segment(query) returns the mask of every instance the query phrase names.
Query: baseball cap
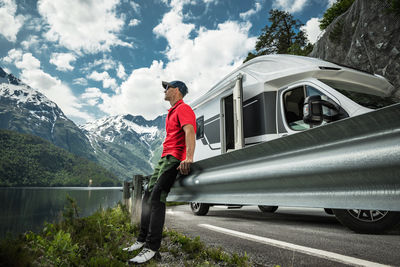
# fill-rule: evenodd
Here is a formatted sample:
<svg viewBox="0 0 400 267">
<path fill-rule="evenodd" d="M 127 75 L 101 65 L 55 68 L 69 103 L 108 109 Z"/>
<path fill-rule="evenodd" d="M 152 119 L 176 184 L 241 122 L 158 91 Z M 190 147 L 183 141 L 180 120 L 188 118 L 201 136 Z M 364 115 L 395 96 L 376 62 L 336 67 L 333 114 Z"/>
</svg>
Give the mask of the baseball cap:
<svg viewBox="0 0 400 267">
<path fill-rule="evenodd" d="M 174 81 L 170 82 L 162 81 L 162 85 L 165 90 L 167 87 L 178 88 L 179 90 L 182 94 L 184 96 L 188 93 L 188 89 L 184 82 L 180 81 Z"/>
</svg>

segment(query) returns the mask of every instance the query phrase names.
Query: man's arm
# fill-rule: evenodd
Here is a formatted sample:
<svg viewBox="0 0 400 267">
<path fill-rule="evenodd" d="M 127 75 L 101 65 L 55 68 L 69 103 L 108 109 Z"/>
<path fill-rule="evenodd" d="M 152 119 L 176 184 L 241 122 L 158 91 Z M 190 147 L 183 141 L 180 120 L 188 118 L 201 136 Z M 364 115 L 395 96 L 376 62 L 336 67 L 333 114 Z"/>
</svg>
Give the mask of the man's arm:
<svg viewBox="0 0 400 267">
<path fill-rule="evenodd" d="M 185 133 L 186 153 L 186 159 L 182 161 L 177 169 L 180 170 L 181 174 L 185 175 L 189 174 L 190 170 L 190 166 L 193 162 L 194 153 L 195 147 L 195 133 L 193 125 L 189 124 L 187 124 L 183 126 L 183 130 Z"/>
</svg>

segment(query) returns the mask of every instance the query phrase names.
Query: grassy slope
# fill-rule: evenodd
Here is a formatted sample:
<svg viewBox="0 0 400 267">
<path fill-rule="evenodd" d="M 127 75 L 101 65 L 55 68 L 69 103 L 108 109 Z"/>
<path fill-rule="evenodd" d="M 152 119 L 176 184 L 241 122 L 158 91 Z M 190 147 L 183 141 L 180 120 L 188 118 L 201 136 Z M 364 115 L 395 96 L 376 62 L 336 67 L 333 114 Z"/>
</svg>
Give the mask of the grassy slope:
<svg viewBox="0 0 400 267">
<path fill-rule="evenodd" d="M 120 183 L 114 175 L 105 169 L 86 159 L 78 157 L 60 148 L 41 138 L 32 135 L 22 134 L 16 132 L 5 130 L 0 130 L 0 186 L 88 186 L 91 179 L 93 186 L 113 186 Z"/>
<path fill-rule="evenodd" d="M 76 218 L 76 203 L 70 198 L 64 212 L 64 221 L 58 224 L 46 224 L 40 233 L 29 232 L 16 239 L 0 240 L 0 266 L 26 266 L 30 265 L 37 266 L 128 266 L 128 260 L 135 256 L 138 252 L 127 253 L 121 249 L 135 241 L 138 231 L 138 226 L 130 224 L 130 216 L 126 209 L 120 205 L 112 209 L 100 210 L 87 218 Z M 161 259 L 153 260 L 143 266 L 252 266 L 246 255 L 242 256 L 235 254 L 231 255 L 226 253 L 220 248 L 207 247 L 201 242 L 199 237 L 192 239 L 172 230 L 168 230 L 163 232 L 164 238 L 160 249 Z"/>
</svg>

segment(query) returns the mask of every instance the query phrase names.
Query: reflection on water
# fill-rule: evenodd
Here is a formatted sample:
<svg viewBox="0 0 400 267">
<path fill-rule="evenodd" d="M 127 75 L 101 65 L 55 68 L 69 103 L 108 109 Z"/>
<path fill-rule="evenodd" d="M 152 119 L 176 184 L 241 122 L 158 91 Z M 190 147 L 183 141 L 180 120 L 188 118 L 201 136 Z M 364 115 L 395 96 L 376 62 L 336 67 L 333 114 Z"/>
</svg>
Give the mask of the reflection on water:
<svg viewBox="0 0 400 267">
<path fill-rule="evenodd" d="M 119 187 L 96 188 L 90 187 L 85 188 L 79 187 L 45 188 L 27 188 L 0 188 L 0 238 L 2 238 L 9 232 L 15 235 L 29 230 L 37 231 L 41 229 L 45 221 L 52 222 L 60 220 L 62 211 L 66 202 L 66 196 L 67 194 L 77 201 L 78 206 L 80 209 L 80 217 L 88 216 L 100 208 L 114 207 L 117 202 L 122 200 L 122 193 Z"/>
</svg>

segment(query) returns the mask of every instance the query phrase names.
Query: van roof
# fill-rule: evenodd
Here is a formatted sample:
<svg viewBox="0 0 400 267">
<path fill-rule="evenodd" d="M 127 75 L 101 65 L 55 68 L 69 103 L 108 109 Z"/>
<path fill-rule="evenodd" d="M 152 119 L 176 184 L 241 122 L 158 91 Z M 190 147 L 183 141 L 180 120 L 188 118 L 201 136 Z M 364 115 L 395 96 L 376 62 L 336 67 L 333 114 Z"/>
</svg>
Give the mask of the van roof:
<svg viewBox="0 0 400 267">
<path fill-rule="evenodd" d="M 221 91 L 224 91 L 231 82 L 236 79 L 238 74 L 248 74 L 255 78 L 258 82 L 265 83 L 271 83 L 275 91 L 282 86 L 295 81 L 310 77 L 326 79 L 339 79 L 343 81 L 348 80 L 354 82 L 359 82 L 363 84 L 373 84 L 373 87 L 378 86 L 380 91 L 386 94 L 393 90 L 393 86 L 388 81 L 382 77 L 375 76 L 368 73 L 357 70 L 319 59 L 310 57 L 291 55 L 278 54 L 272 55 L 259 56 L 243 64 L 227 75 L 222 79 L 203 95 L 198 98 L 191 103 L 194 106 L 196 106 L 208 98 L 213 96 Z"/>
</svg>

